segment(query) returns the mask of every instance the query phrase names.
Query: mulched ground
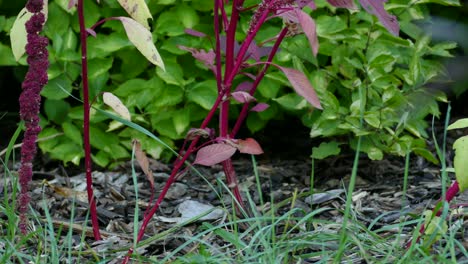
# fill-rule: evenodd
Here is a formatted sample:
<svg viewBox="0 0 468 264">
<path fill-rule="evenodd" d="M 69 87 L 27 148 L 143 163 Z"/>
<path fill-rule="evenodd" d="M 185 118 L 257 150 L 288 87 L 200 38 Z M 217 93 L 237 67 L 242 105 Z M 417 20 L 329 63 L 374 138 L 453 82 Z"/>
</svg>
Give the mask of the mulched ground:
<svg viewBox="0 0 468 264">
<path fill-rule="evenodd" d="M 353 199 L 354 211 L 359 221 L 366 226 L 372 224 L 374 229 L 399 222 L 404 215 L 408 220 L 413 215 L 419 215 L 427 208 L 431 209 L 441 194 L 440 167 L 415 156 L 411 158 L 406 199 L 402 199 L 403 191 L 404 158 L 396 157 L 387 157 L 381 161 L 370 161 L 363 155 L 360 160 L 357 181 Z M 314 162 L 314 196 L 306 195 L 310 190 L 311 162 L 307 155 L 276 151 L 279 155 L 259 157 L 257 167 L 261 180 L 262 196 L 268 201 L 272 198 L 275 204 L 289 198 L 295 193 L 299 194 L 293 206 L 308 212 L 321 207 L 333 208 L 316 216 L 331 221 L 341 222 L 342 218 L 340 211 L 344 209 L 345 193 L 349 180 L 354 156 L 352 151 L 333 158 Z M 92 248 L 97 252 L 129 246 L 133 240 L 133 214 L 136 203 L 130 163 L 126 163 L 114 171 L 95 171 L 93 175 L 98 207 L 98 214 L 105 241 L 92 244 L 92 232 L 88 228 L 85 232 Z M 87 203 L 84 173 L 73 174 L 59 166 L 52 170 L 37 169 L 32 186 L 32 206 L 44 219 L 45 215 L 44 206 L 46 204 L 55 225 L 74 229 L 75 245 L 79 244 L 87 209 Z M 169 229 L 185 219 L 185 215 L 195 208 L 206 206 L 222 207 L 231 204 L 230 196 L 224 194 L 221 201 L 205 180 L 192 172 L 187 172 L 171 189 L 157 214 L 147 229 L 146 238 Z M 180 236 L 193 234 L 203 221 L 199 221 L 168 235 L 162 240 L 155 241 L 140 251 L 146 255 L 162 255 L 176 248 L 185 242 Z M 251 159 L 236 156 L 234 163 L 242 189 L 247 190 L 260 211 L 268 209 L 269 202 L 262 208 L 257 190 Z M 157 193 L 161 190 L 170 173 L 170 165 L 163 164 L 155 160 L 151 160 L 151 166 L 154 176 Z M 140 213 L 146 209 L 151 193 L 148 181 L 145 175 L 137 167 Z M 215 166 L 211 168 L 202 167 L 198 168 L 211 184 L 216 185 L 216 179 L 224 179 L 221 166 Z M 466 209 L 454 218 L 463 219 L 464 231 L 458 238 L 468 248 L 468 214 Z M 468 196 L 466 192 L 457 197 L 452 205 L 468 206 Z M 224 217 L 222 212 L 217 211 L 205 221 L 220 223 Z M 462 132 L 450 132 L 448 142 L 449 147 Z M 408 226 L 403 229 L 403 234 L 412 234 L 414 226 Z M 453 153 L 448 150 L 447 163 L 450 168 Z M 278 212 L 290 210 L 291 205 L 286 203 Z M 68 225 L 74 207 L 74 226 Z M 3 180 L 0 184 L 0 200 L 4 195 Z M 182 254 L 194 249 L 188 247 Z M 0 217 L 5 218 L 4 214 L 0 211 Z"/>
</svg>

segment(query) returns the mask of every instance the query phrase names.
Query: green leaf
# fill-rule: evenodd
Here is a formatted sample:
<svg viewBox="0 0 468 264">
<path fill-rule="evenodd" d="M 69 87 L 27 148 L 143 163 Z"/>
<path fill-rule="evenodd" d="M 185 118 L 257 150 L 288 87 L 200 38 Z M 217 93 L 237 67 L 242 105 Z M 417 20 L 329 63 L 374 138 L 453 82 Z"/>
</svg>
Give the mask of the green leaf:
<svg viewBox="0 0 468 264">
<path fill-rule="evenodd" d="M 104 151 L 110 155 L 113 156 L 111 144 L 112 145 L 118 145 L 120 142 L 118 136 L 114 134 L 110 133 L 106 133 L 104 130 L 97 127 L 93 125 L 94 126 L 90 126 L 90 133 L 91 137 L 90 142 L 92 146 L 96 148 Z"/>
<path fill-rule="evenodd" d="M 370 125 L 375 128 L 381 128 L 381 116 L 379 112 L 373 111 L 369 111 L 365 113 L 364 114 L 364 120 Z"/>
<path fill-rule="evenodd" d="M 268 79 L 268 74 L 259 84 L 257 88 L 258 92 L 264 97 L 269 99 L 274 98 L 276 98 L 279 91 L 281 87 L 281 83 L 273 79 L 269 78 Z"/>
<path fill-rule="evenodd" d="M 320 147 L 315 147 L 312 149 L 312 153 L 311 157 L 317 159 L 323 159 L 327 157 L 337 155 L 339 154 L 341 150 L 339 146 L 340 145 L 339 143 L 335 141 L 330 141 L 332 142 L 323 142 L 318 146 Z"/>
<path fill-rule="evenodd" d="M 97 38 L 92 37 L 88 38 L 88 59 L 99 58 L 105 57 L 112 53 L 125 47 L 132 46 L 132 43 L 121 33 L 112 33 L 108 35 L 101 35 Z"/>
<path fill-rule="evenodd" d="M 183 76 L 183 70 L 181 66 L 174 60 L 167 60 L 166 63 L 166 68 L 165 70 L 158 68 L 156 70 L 157 75 L 166 83 L 178 86 L 184 86 L 186 83 Z"/>
<path fill-rule="evenodd" d="M 122 23 L 129 39 L 141 53 L 142 55 L 146 57 L 148 61 L 159 67 L 164 71 L 165 67 L 161 57 L 153 42 L 152 35 L 150 31 L 136 21 L 132 19 L 125 17 L 117 17 Z"/>
<path fill-rule="evenodd" d="M 173 118 L 173 122 L 177 135 L 181 135 L 188 131 L 188 129 L 190 125 L 190 112 L 185 108 L 174 113 Z"/>
<path fill-rule="evenodd" d="M 69 138 L 75 143 L 79 146 L 82 146 L 83 144 L 83 140 L 81 132 L 81 130 L 72 123 L 70 122 L 65 122 L 63 123 L 62 124 L 62 128 L 63 130 L 65 135 Z"/>
<path fill-rule="evenodd" d="M 103 151 L 98 151 L 96 155 L 92 155 L 92 159 L 94 163 L 95 163 L 99 166 L 104 168 L 105 167 L 110 163 L 110 159 L 109 154 Z"/>
<path fill-rule="evenodd" d="M 44 110 L 48 119 L 58 124 L 62 124 L 66 119 L 69 111 L 71 107 L 70 106 L 66 101 L 60 100 L 56 100 L 47 99 L 44 103 Z"/>
<path fill-rule="evenodd" d="M 415 3 L 417 4 L 421 4 L 432 3 L 444 5 L 449 6 L 461 6 L 460 1 L 458 0 L 420 0 Z"/>
<path fill-rule="evenodd" d="M 89 64 L 88 73 L 88 78 L 91 79 L 97 78 L 100 75 L 109 71 L 109 70 L 112 66 L 113 60 L 112 56 L 111 58 L 98 58 L 90 60 L 89 59 L 88 66 Z"/>
<path fill-rule="evenodd" d="M 47 37 L 52 38 L 56 35 L 62 36 L 69 31 L 73 31 L 70 28 L 70 16 L 61 8 L 55 3 L 51 2 L 49 6 L 49 15 L 47 23 L 45 24 L 44 31 Z"/>
<path fill-rule="evenodd" d="M 332 38 L 332 35 L 337 33 L 346 29 L 347 27 L 346 21 L 344 21 L 342 17 L 338 16 L 324 15 L 320 16 L 315 20 L 317 29 L 317 34 L 319 37 L 323 37 Z"/>
<path fill-rule="evenodd" d="M 2 44 L 1 42 L 0 44 L 0 66 L 16 66 L 17 64 L 16 60 L 10 47 Z"/>
<path fill-rule="evenodd" d="M 464 119 L 459 119 L 452 124 L 447 127 L 447 130 L 459 129 L 463 128 L 467 128 L 468 126 L 468 118 L 462 118 Z"/>
<path fill-rule="evenodd" d="M 188 100 L 193 102 L 199 105 L 205 109 L 209 111 L 214 104 L 216 100 L 217 96 L 217 86 L 215 80 L 205 80 L 207 81 L 200 82 L 196 84 L 191 88 L 189 90 L 187 96 Z"/>
<path fill-rule="evenodd" d="M 184 96 L 184 92 L 183 88 L 179 86 L 168 85 L 163 87 L 159 88 L 161 91 L 158 98 L 153 99 L 153 104 L 152 104 L 154 107 L 171 106 L 175 105 L 183 101 Z"/>
<path fill-rule="evenodd" d="M 307 101 L 302 97 L 298 95 L 295 93 L 289 93 L 278 98 L 272 99 L 275 101 L 279 104 L 284 108 L 288 110 L 300 110 L 306 108 L 308 105 Z"/>
<path fill-rule="evenodd" d="M 246 121 L 247 127 L 252 133 L 258 132 L 259 131 L 264 128 L 267 122 L 266 120 L 261 120 L 263 119 L 259 118 L 258 113 L 253 113 L 249 114 Z"/>
<path fill-rule="evenodd" d="M 468 188 L 468 136 L 463 136 L 455 141 L 453 145 L 453 149 L 455 150 L 454 162 L 454 166 L 456 177 L 458 183 L 460 188 L 460 192 L 462 192 Z"/>
<path fill-rule="evenodd" d="M 78 146 L 78 145 L 71 141 L 65 141 L 67 140 L 60 142 L 57 147 L 52 151 L 49 153 L 51 158 L 53 159 L 62 160 L 66 165 L 69 161 L 76 165 L 79 165 L 81 159 L 84 155 L 82 147 Z"/>
<path fill-rule="evenodd" d="M 51 80 L 47 83 L 41 92 L 41 95 L 49 99 L 59 100 L 62 99 L 67 98 L 71 93 L 73 86 L 72 88 L 72 83 L 70 79 L 65 75 L 63 74 L 59 76 L 58 77 Z"/>
<path fill-rule="evenodd" d="M 180 20 L 180 21 L 185 28 L 192 28 L 199 23 L 199 18 L 196 11 L 192 8 L 185 4 L 178 4 L 175 10 L 175 14 Z"/>
</svg>

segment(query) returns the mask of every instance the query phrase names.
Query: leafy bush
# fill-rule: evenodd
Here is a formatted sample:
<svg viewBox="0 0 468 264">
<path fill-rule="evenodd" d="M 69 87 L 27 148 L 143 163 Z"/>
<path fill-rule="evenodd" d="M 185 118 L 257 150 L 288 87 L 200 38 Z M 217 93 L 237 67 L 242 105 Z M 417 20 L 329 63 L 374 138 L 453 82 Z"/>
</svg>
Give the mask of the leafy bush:
<svg viewBox="0 0 468 264">
<path fill-rule="evenodd" d="M 444 100 L 443 94 L 427 90 L 424 85 L 436 78 L 444 70 L 435 57 L 450 56 L 448 51 L 456 45 L 452 43 L 431 44 L 429 38 L 414 23 L 429 16 L 425 3 L 456 5 L 459 1 L 435 0 L 412 3 L 405 1 L 390 1 L 386 8 L 399 17 L 402 31 L 408 36 L 404 39 L 392 36 L 378 23 L 376 18 L 364 12 L 335 9 L 324 1 L 316 1 L 317 10 L 308 10 L 315 19 L 320 45 L 317 58 L 312 55 L 306 37 L 301 35 L 286 41 L 277 57 L 281 65 L 295 67 L 308 75 L 319 96 L 324 108 L 323 112 L 313 111 L 303 98 L 296 94 L 283 74 L 277 70 L 270 70 L 258 88 L 257 100 L 271 105 L 268 109 L 258 113 L 252 112 L 247 119 L 247 127 L 253 132 L 260 131 L 269 120 L 287 118 L 291 115 L 302 119 L 303 123 L 311 129 L 311 137 L 327 137 L 331 140 L 315 150 L 314 158 L 328 156 L 327 150 L 337 154 L 340 144 L 350 142 L 355 145 L 354 136 L 364 135 L 364 151 L 373 159 L 381 159 L 384 153 L 402 155 L 410 149 L 430 160 L 436 161 L 425 148 L 425 116 L 429 114 L 439 115 L 436 99 Z M 109 21 L 97 28 L 97 38 L 89 38 L 89 71 L 91 98 L 95 98 L 94 108 L 106 108 L 99 98 L 100 93 L 109 91 L 118 96 L 132 113 L 133 121 L 154 131 L 165 142 L 174 147 L 174 140 L 183 139 L 190 127 L 197 127 L 216 99 L 216 81 L 204 66 L 178 45 L 209 50 L 212 44 L 210 40 L 187 35 L 183 30 L 191 28 L 209 35 L 212 30 L 211 2 L 202 0 L 182 0 L 148 1 L 153 17 L 153 35 L 165 64 L 166 71 L 153 67 L 130 43 L 121 24 L 116 21 Z M 77 14 L 75 10 L 67 8 L 68 0 L 54 0 L 49 3 L 49 15 L 45 30 L 45 35 L 51 39 L 49 81 L 42 94 L 45 98 L 40 137 L 49 139 L 39 143 L 41 150 L 53 158 L 78 164 L 83 157 L 81 128 L 83 124 L 82 104 L 73 98 L 83 98 L 80 89 L 80 63 Z M 92 110 L 91 129 L 94 162 L 104 167 L 130 156 L 131 139 L 138 138 L 146 152 L 155 158 L 169 158 L 162 145 Z M 121 15 L 125 13 L 116 1 L 101 1 L 100 7 L 95 1 L 85 0 L 86 22 L 88 28 L 102 18 Z M 281 21 L 273 20 L 257 35 L 256 42 L 260 43 L 274 36 L 281 29 Z M 8 45 L 1 44 L 1 64 L 6 65 L 14 64 Z M 243 31 L 236 37 L 244 39 L 250 18 L 241 16 L 240 21 Z M 2 30 L 9 32 L 14 18 L 1 17 Z M 364 112 L 364 123 L 360 122 L 360 111 Z M 246 6 L 256 4 L 256 1 L 247 1 Z M 234 113 L 240 109 L 231 108 Z"/>
</svg>

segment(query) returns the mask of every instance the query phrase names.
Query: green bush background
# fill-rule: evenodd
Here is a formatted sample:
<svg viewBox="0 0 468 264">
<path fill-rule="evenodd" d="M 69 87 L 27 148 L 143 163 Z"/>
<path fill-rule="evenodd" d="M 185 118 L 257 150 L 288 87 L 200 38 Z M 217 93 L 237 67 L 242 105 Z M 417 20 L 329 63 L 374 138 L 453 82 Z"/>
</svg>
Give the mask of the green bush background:
<svg viewBox="0 0 468 264">
<path fill-rule="evenodd" d="M 412 151 L 432 161 L 437 162 L 426 148 L 426 115 L 440 115 L 436 100 L 445 101 L 445 95 L 440 91 L 428 89 L 426 83 L 444 79 L 444 69 L 440 61 L 440 57 L 449 57 L 456 44 L 452 42 L 434 42 L 419 25 L 430 21 L 428 3 L 456 5 L 459 1 L 447 0 L 419 1 L 411 5 L 402 0 L 389 1 L 386 6 L 388 11 L 398 16 L 401 27 L 402 38 L 394 37 L 383 28 L 376 18 L 364 12 L 333 8 L 322 0 L 317 0 L 318 10 L 306 9 L 316 21 L 320 45 L 319 54 L 316 58 L 311 53 L 307 39 L 302 35 L 287 39 L 275 60 L 278 64 L 299 69 L 307 75 L 320 97 L 324 110 L 316 111 L 294 92 L 284 75 L 276 70 L 270 70 L 259 87 L 255 98 L 270 105 L 265 112 L 249 114 L 246 124 L 251 133 L 261 131 L 271 119 L 299 118 L 311 131 L 311 137 L 323 137 L 324 144 L 314 150 L 313 157 L 320 158 L 339 153 L 341 144 L 355 145 L 357 136 L 363 136 L 363 150 L 372 159 L 382 159 L 384 154 L 404 155 L 408 151 Z M 89 73 L 91 94 L 96 108 L 108 109 L 102 102 L 100 93 L 110 91 L 120 98 L 132 113 L 132 121 L 149 129 L 169 145 L 174 146 L 174 141 L 183 139 L 188 129 L 198 126 L 216 98 L 216 83 L 212 74 L 188 53 L 179 49 L 177 45 L 206 49 L 212 48 L 209 40 L 186 35 L 183 29 L 192 28 L 212 36 L 212 1 L 200 0 L 149 0 L 148 5 L 153 17 L 153 37 L 166 66 L 166 72 L 151 65 L 129 42 L 120 22 L 109 21 L 97 28 L 97 38 L 89 37 Z M 44 34 L 51 40 L 49 82 L 42 93 L 44 99 L 40 138 L 50 138 L 39 143 L 40 149 L 54 159 L 78 164 L 83 157 L 81 128 L 83 111 L 81 104 L 80 75 L 80 60 L 77 17 L 76 11 L 67 9 L 68 0 L 52 0 L 49 4 L 49 15 Z M 92 110 L 91 131 L 94 162 L 102 167 L 111 166 L 129 158 L 132 138 L 140 139 L 144 150 L 154 158 L 169 159 L 170 155 L 160 144 L 134 130 L 109 119 Z M 0 46 L 0 65 L 19 67 L 12 57 L 8 35 L 16 14 L 23 5 L 19 2 L 9 3 L 0 2 L 6 13 L 0 15 L 0 28 L 2 35 Z M 100 19 L 113 16 L 127 16 L 116 0 L 101 0 L 101 5 L 91 0 L 85 0 L 86 24 L 88 28 Z M 275 19 L 265 25 L 256 38 L 257 43 L 275 36 L 283 26 L 281 20 Z M 240 42 L 245 36 L 251 14 L 245 13 L 241 18 L 240 30 L 236 36 Z M 240 107 L 233 107 L 233 117 Z M 246 0 L 246 5 L 258 2 Z M 25 65 L 25 57 L 18 64 Z M 236 83 L 246 81 L 239 78 Z M 364 118 L 360 123 L 361 111 Z"/>
</svg>

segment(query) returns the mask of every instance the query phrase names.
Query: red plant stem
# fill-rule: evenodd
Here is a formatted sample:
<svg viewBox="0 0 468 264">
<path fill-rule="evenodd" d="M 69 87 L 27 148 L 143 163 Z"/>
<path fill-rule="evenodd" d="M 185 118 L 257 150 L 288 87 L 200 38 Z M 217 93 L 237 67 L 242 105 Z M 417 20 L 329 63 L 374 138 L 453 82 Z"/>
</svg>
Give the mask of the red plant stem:
<svg viewBox="0 0 468 264">
<path fill-rule="evenodd" d="M 214 21 L 215 45 L 215 50 L 216 68 L 215 77 L 216 77 L 218 92 L 219 94 L 222 90 L 222 72 L 221 57 L 220 36 L 219 17 L 220 1 L 221 1 L 221 5 L 223 0 L 219 0 L 215 0 L 214 5 Z"/>
<path fill-rule="evenodd" d="M 161 204 L 166 195 L 168 190 L 175 180 L 178 173 L 188 158 L 194 151 L 200 137 L 196 137 L 191 143 L 183 157 L 177 160 L 171 173 L 156 201 L 152 208 L 146 213 L 145 213 L 143 221 L 137 236 L 136 244 L 141 240 L 149 223 Z M 218 96 L 212 108 L 205 118 L 200 126 L 200 130 L 206 128 L 209 123 L 214 115 L 222 100 L 224 94 L 222 91 Z M 131 255 L 134 249 L 130 248 L 127 254 L 122 263 L 125 264 L 129 261 Z"/>
<path fill-rule="evenodd" d="M 88 79 L 87 50 L 87 34 L 85 26 L 83 0 L 78 0 L 77 7 L 80 30 L 82 61 L 82 74 L 83 92 L 84 124 L 83 128 L 84 140 L 85 162 L 85 166 L 87 186 L 88 201 L 90 206 L 90 210 L 93 232 L 95 240 L 101 240 L 98 218 L 97 217 L 96 202 L 94 198 L 92 183 L 92 164 L 91 157 L 90 134 L 89 130 L 90 120 L 89 88 Z"/>
<path fill-rule="evenodd" d="M 232 5 L 232 9 L 231 16 L 228 27 L 226 30 L 226 37 L 225 72 L 225 76 L 228 76 L 228 73 L 232 73 L 232 69 L 234 65 L 234 49 L 236 41 L 235 38 L 235 31 L 236 33 L 239 17 L 239 9 L 236 7 L 242 5 L 241 1 L 238 1 L 234 0 Z M 226 87 L 222 87 L 227 89 L 229 89 Z"/>
<path fill-rule="evenodd" d="M 460 191 L 459 184 L 457 181 L 454 181 L 450 187 L 448 189 L 445 197 L 445 201 L 450 202 L 458 193 Z M 421 237 L 422 233 L 423 235 L 425 231 L 425 226 L 426 225 L 422 224 L 419 230 L 419 233 L 415 243 L 417 243 L 420 241 Z M 406 248 L 409 248 L 412 244 L 412 240 L 411 240 L 406 243 Z M 439 210 L 435 213 L 436 216 L 440 216 L 442 212 L 441 209 L 437 209 Z M 441 198 L 436 204 L 441 203 L 443 198 Z M 434 210 L 436 210 L 437 206 L 436 207 Z"/>
<path fill-rule="evenodd" d="M 249 94 L 253 96 L 259 84 L 264 77 L 266 72 L 269 67 L 271 62 L 276 54 L 281 43 L 288 32 L 288 28 L 283 28 L 276 40 L 276 41 L 270 53 L 266 63 L 261 71 L 255 79 Z M 230 134 L 230 138 L 235 138 L 237 133 L 244 121 L 247 116 L 249 108 L 249 103 L 245 103 L 243 106 L 238 118 Z"/>
<path fill-rule="evenodd" d="M 226 89 L 231 87 L 233 79 L 234 79 L 238 72 L 244 60 L 245 55 L 248 50 L 249 47 L 260 28 L 267 18 L 269 13 L 269 9 L 266 9 L 261 15 L 256 24 L 253 30 L 248 34 L 246 38 L 243 42 L 238 52 L 236 60 L 232 69 L 226 77 L 224 81 L 224 85 Z M 226 60 L 228 59 L 226 56 Z"/>
</svg>

